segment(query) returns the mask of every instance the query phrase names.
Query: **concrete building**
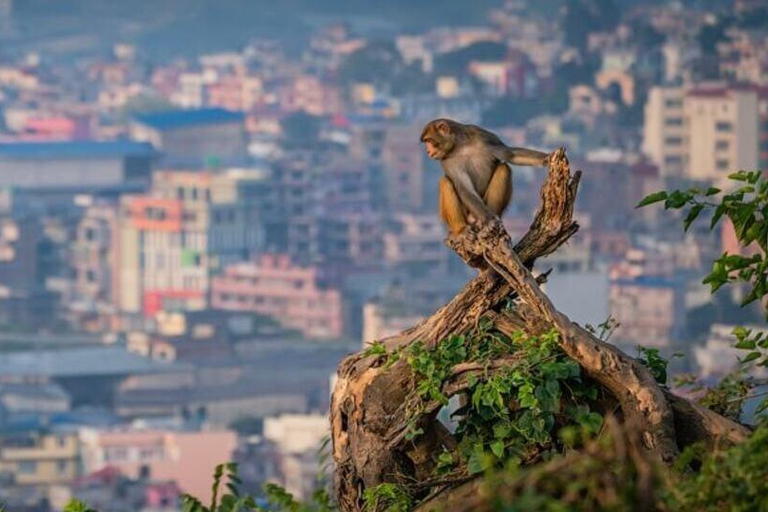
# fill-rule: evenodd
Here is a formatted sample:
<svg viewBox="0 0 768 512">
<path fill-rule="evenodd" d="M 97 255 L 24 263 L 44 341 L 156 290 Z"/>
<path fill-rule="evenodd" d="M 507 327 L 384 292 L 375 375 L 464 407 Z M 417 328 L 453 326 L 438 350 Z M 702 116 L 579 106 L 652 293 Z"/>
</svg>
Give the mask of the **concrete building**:
<svg viewBox="0 0 768 512">
<path fill-rule="evenodd" d="M 286 415 L 264 419 L 264 438 L 275 446 L 278 463 L 278 473 L 282 484 L 287 491 L 291 493 L 299 499 L 308 499 L 317 487 L 318 465 L 318 457 L 317 452 L 324 437 L 330 433 L 330 425 L 328 416 L 316 414 L 314 415 Z"/>
<path fill-rule="evenodd" d="M 83 191 L 129 187 L 143 187 L 149 183 L 154 153 L 150 144 L 124 141 L 109 142 L 79 141 L 77 142 L 38 142 L 0 143 L 0 187 L 15 187 L 25 189 L 57 191 Z"/>
<path fill-rule="evenodd" d="M 687 176 L 696 179 L 722 179 L 730 173 L 740 169 L 753 170 L 758 168 L 758 96 L 754 90 L 725 89 L 702 89 L 690 90 L 686 95 L 684 106 L 688 147 Z"/>
<path fill-rule="evenodd" d="M 73 295 L 68 304 L 70 311 L 79 318 L 78 324 L 87 329 L 91 327 L 97 331 L 109 325 L 109 315 L 115 312 L 117 303 L 115 293 L 117 288 L 118 222 L 118 206 L 114 203 L 92 204 L 86 208 L 76 230 L 75 240 L 72 246 L 70 263 L 74 273 Z"/>
<path fill-rule="evenodd" d="M 212 307 L 226 310 L 249 311 L 269 316 L 277 320 L 285 327 L 299 330 L 306 336 L 312 338 L 340 338 L 343 332 L 343 311 L 340 291 L 331 289 L 323 290 L 318 286 L 318 271 L 316 267 L 300 267 L 292 264 L 289 257 L 285 255 L 263 255 L 257 262 L 235 264 L 224 269 L 224 274 L 213 277 L 211 297 Z"/>
<path fill-rule="evenodd" d="M 123 427 L 118 429 L 106 430 L 84 429 L 80 432 L 84 473 L 91 473 L 109 466 L 116 468 L 123 474 L 131 478 L 139 478 L 145 471 L 153 480 L 174 481 L 182 491 L 196 496 L 204 502 L 211 501 L 211 474 L 216 465 L 230 460 L 237 444 L 237 435 L 233 432 L 224 430 L 214 431 L 145 430 Z"/>
<path fill-rule="evenodd" d="M 759 116 L 757 91 L 753 89 L 718 86 L 704 86 L 690 89 L 679 87 L 655 87 L 650 90 L 645 112 L 643 150 L 660 169 L 662 176 L 677 176 L 703 180 L 718 180 L 737 169 L 756 169 L 758 165 Z"/>
<path fill-rule="evenodd" d="M 251 253 L 262 247 L 262 233 L 255 208 L 249 197 L 250 190 L 263 184 L 265 175 L 254 171 L 232 171 L 220 174 L 169 171 L 156 173 L 151 191 L 143 196 L 127 196 L 122 199 L 118 243 L 119 249 L 117 266 L 119 270 L 117 296 L 121 311 L 132 313 L 143 313 L 150 317 L 162 310 L 187 309 L 201 309 L 207 304 L 211 273 L 231 263 L 247 259 Z"/>
<path fill-rule="evenodd" d="M 17 436 L 7 436 L 0 438 L 0 478 L 7 479 L 8 483 L 2 486 L 9 487 L 24 486 L 42 488 L 73 482 L 80 474 L 79 462 L 80 448 L 78 439 L 75 434 L 62 432 L 49 434 L 35 433 L 29 433 Z"/>
<path fill-rule="evenodd" d="M 423 206 L 425 179 L 424 151 L 418 140 L 419 127 L 413 125 L 409 126 L 395 126 L 386 129 L 381 152 L 387 206 L 393 210 L 400 212 L 411 211 L 416 211 Z"/>
<path fill-rule="evenodd" d="M 133 139 L 150 143 L 161 154 L 163 165 L 192 168 L 240 165 L 246 162 L 247 152 L 244 122 L 245 117 L 242 113 L 216 108 L 172 111 L 138 116 L 132 123 L 130 132 Z"/>
<path fill-rule="evenodd" d="M 402 213 L 394 215 L 390 228 L 383 234 L 384 254 L 385 261 L 388 265 L 397 266 L 415 273 L 442 273 L 448 270 L 449 259 L 451 255 L 443 243 L 445 236 L 445 229 L 441 220 L 433 214 L 424 215 Z"/>
<path fill-rule="evenodd" d="M 640 276 L 635 278 L 622 278 L 612 279 L 610 283 L 610 313 L 620 324 L 615 333 L 614 338 L 619 345 L 629 348 L 639 345 L 647 347 L 670 347 L 673 341 L 680 338 L 685 325 L 685 283 L 670 277 Z"/>
</svg>

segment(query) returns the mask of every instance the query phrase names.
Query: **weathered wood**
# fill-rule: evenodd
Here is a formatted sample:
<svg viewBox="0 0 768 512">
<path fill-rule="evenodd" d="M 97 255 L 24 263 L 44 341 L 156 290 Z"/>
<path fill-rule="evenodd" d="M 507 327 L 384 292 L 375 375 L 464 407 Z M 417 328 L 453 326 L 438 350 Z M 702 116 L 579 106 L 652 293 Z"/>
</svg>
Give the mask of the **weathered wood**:
<svg viewBox="0 0 768 512">
<path fill-rule="evenodd" d="M 385 348 L 392 350 L 419 341 L 432 345 L 449 336 L 469 332 L 484 315 L 494 321 L 496 329 L 507 334 L 522 330 L 535 335 L 554 328 L 559 332 L 561 345 L 566 354 L 580 364 L 586 375 L 609 391 L 620 405 L 622 419 L 636 431 L 645 452 L 667 463 L 675 459 L 680 447 L 702 440 L 711 444 L 740 442 L 750 433 L 746 428 L 703 408 L 671 394 L 656 383 L 648 369 L 610 344 L 604 342 L 571 321 L 554 307 L 530 271 L 535 260 L 554 251 L 579 229 L 572 217 L 580 173 L 571 174 L 565 151 L 559 150 L 551 157 L 549 172 L 541 190 L 541 205 L 528 232 L 513 248 L 509 236 L 499 221 L 487 223 L 479 229 L 472 226 L 459 236 L 447 239 L 446 243 L 471 265 L 482 261 L 491 268 L 481 272 L 452 300 L 418 325 L 384 341 Z M 440 404 L 425 404 L 420 411 L 420 425 L 426 432 L 414 442 L 404 440 L 408 422 L 406 401 L 415 389 L 416 382 L 409 366 L 402 360 L 385 369 L 381 359 L 361 353 L 349 356 L 341 362 L 331 404 L 331 419 L 336 492 L 340 509 L 344 511 L 360 511 L 364 491 L 384 482 L 402 483 L 426 493 L 434 468 L 432 455 L 451 443 L 450 435 L 435 419 Z M 442 390 L 447 397 L 466 389 L 468 375 L 479 370 L 470 363 L 457 366 Z M 496 310 L 500 302 L 514 293 L 517 297 L 515 310 L 500 314 Z M 482 371 L 492 374 L 515 362 L 513 356 L 495 361 Z M 474 489 L 469 482 L 461 489 Z"/>
<path fill-rule="evenodd" d="M 391 432 L 406 422 L 404 401 L 414 386 L 410 368 L 401 361 L 385 371 L 376 358 L 365 356 L 363 352 L 347 357 L 341 362 L 331 404 L 331 419 L 336 491 L 340 508 L 345 511 L 360 510 L 363 490 L 384 482 L 410 481 L 431 464 L 413 456 L 414 451 L 401 443 L 393 449 Z M 579 229 L 573 218 L 573 210 L 580 177 L 579 171 L 572 176 L 565 151 L 561 149 L 555 152 L 550 160 L 549 171 L 541 190 L 541 205 L 528 232 L 514 248 L 530 269 L 537 258 L 553 252 Z M 418 341 L 433 344 L 450 335 L 466 333 L 476 326 L 482 316 L 494 308 L 513 292 L 508 282 L 495 273 L 484 271 L 474 278 L 447 304 L 413 328 L 383 341 L 388 351 Z M 426 433 L 419 443 L 432 442 L 441 437 L 427 426 Z M 450 237 L 446 243 L 453 248 L 459 248 L 463 242 Z M 475 237 L 477 232 L 469 228 L 461 237 Z"/>
</svg>

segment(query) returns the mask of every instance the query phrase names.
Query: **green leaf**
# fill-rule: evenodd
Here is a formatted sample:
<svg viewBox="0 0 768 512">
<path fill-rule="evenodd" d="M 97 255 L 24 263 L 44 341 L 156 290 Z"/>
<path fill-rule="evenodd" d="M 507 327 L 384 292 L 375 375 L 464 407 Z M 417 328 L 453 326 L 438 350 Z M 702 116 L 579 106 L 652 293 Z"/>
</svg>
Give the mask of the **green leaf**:
<svg viewBox="0 0 768 512">
<path fill-rule="evenodd" d="M 704 204 L 696 204 L 689 210 L 688 214 L 684 220 L 684 231 L 687 232 L 693 222 L 699 215 L 704 208 Z"/>
<path fill-rule="evenodd" d="M 491 443 L 490 447 L 492 452 L 498 459 L 502 459 L 504 454 L 505 448 L 505 443 L 501 440 L 496 440 Z"/>
<path fill-rule="evenodd" d="M 721 192 L 721 189 L 720 189 L 716 187 L 709 187 L 705 195 L 708 197 L 714 195 L 715 195 Z"/>
<path fill-rule="evenodd" d="M 748 354 L 741 360 L 741 364 L 745 364 L 760 358 L 761 354 L 759 351 L 753 351 Z"/>
<path fill-rule="evenodd" d="M 665 191 L 660 191 L 651 194 L 642 199 L 636 206 L 636 208 L 640 208 L 651 204 L 666 200 L 669 194 Z"/>
</svg>

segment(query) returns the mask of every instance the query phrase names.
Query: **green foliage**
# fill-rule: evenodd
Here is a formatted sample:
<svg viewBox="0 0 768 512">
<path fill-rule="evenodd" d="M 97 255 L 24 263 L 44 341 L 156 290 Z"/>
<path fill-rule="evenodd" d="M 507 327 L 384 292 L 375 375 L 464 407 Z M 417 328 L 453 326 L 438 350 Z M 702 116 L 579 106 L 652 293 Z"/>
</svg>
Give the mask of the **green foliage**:
<svg viewBox="0 0 768 512">
<path fill-rule="evenodd" d="M 387 356 L 408 362 L 417 380 L 415 392 L 407 399 L 406 410 L 409 420 L 407 438 L 413 439 L 423 433 L 420 424 L 422 411 L 430 404 L 448 405 L 449 398 L 444 391 L 446 383 L 453 379 L 456 366 L 460 364 L 474 364 L 478 370 L 467 372 L 466 404 L 453 414 L 460 419 L 454 435 L 459 443 L 454 452 L 445 451 L 435 456 L 438 473 L 445 474 L 453 472 L 475 474 L 513 460 L 517 461 L 528 460 L 561 448 L 562 444 L 555 434 L 560 428 L 576 425 L 593 434 L 602 426 L 602 416 L 591 410 L 589 403 L 597 398 L 598 388 L 582 380 L 579 364 L 564 355 L 558 343 L 558 335 L 553 331 L 538 337 L 532 337 L 520 332 L 511 339 L 495 330 L 489 322 L 483 320 L 470 336 L 450 336 L 431 349 L 418 342 Z M 485 370 L 501 357 L 509 360 L 503 371 L 491 374 Z"/>
<path fill-rule="evenodd" d="M 209 506 L 205 506 L 200 500 L 188 494 L 181 495 L 182 512 L 232 512 L 258 510 L 254 498 L 248 495 L 240 496 L 239 487 L 242 483 L 238 475 L 238 465 L 233 462 L 216 465 L 214 470 L 211 501 Z M 222 493 L 224 489 L 229 492 Z"/>
<path fill-rule="evenodd" d="M 602 341 L 608 341 L 615 331 L 621 324 L 616 318 L 610 315 L 605 320 L 596 327 L 590 324 L 585 324 L 585 329 Z"/>
<path fill-rule="evenodd" d="M 730 283 L 743 285 L 749 290 L 742 302 L 742 307 L 760 300 L 765 303 L 764 312 L 768 318 L 768 301 L 763 301 L 768 294 L 768 181 L 761 171 L 740 171 L 728 175 L 734 186 L 733 190 L 726 192 L 712 186 L 705 191 L 695 188 L 686 190 L 662 191 L 651 194 L 643 199 L 637 206 L 641 207 L 663 202 L 665 209 L 682 210 L 686 212 L 683 224 L 685 231 L 703 214 L 710 214 L 709 227 L 713 231 L 725 217 L 732 223 L 739 245 L 753 249 L 745 255 L 725 253 L 714 261 L 712 271 L 704 278 L 703 283 L 709 284 L 713 293 Z M 746 352 L 741 360 L 742 368 L 746 370 L 751 366 L 768 366 L 768 335 L 739 326 L 732 332 L 736 340 L 735 347 Z M 768 401 L 763 401 L 759 410 L 768 409 Z"/>
<path fill-rule="evenodd" d="M 724 451 L 715 452 L 703 457 L 701 468 L 697 473 L 693 474 L 686 470 L 680 472 L 673 476 L 665 487 L 661 509 L 671 511 L 687 512 L 754 511 L 768 510 L 768 465 L 765 460 L 768 453 L 768 427 L 759 427 L 747 441 Z"/>
<path fill-rule="evenodd" d="M 407 512 L 411 510 L 413 506 L 413 500 L 406 488 L 399 485 L 389 483 L 385 483 L 369 489 L 366 489 L 363 494 L 364 506 L 363 510 L 367 512 Z"/>
<path fill-rule="evenodd" d="M 64 507 L 63 512 L 98 512 L 89 507 L 84 503 L 80 501 L 75 499 L 71 499 Z"/>
<path fill-rule="evenodd" d="M 637 349 L 638 355 L 636 360 L 648 368 L 651 374 L 658 383 L 665 386 L 667 379 L 667 374 L 668 360 L 661 356 L 658 349 L 654 348 L 649 348 L 638 346 Z"/>
</svg>

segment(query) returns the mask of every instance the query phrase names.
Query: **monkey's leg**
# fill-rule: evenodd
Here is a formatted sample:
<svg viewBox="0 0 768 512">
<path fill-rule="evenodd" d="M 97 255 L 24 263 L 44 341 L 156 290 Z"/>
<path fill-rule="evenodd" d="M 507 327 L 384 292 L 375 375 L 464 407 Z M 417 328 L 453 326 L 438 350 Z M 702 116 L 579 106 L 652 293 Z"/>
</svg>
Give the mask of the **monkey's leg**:
<svg viewBox="0 0 768 512">
<path fill-rule="evenodd" d="M 451 234 L 458 235 L 465 229 L 467 222 L 463 206 L 452 182 L 446 177 L 442 177 L 439 182 L 439 215 L 449 227 Z"/>
<path fill-rule="evenodd" d="M 512 172 L 510 168 L 507 164 L 502 162 L 496 168 L 484 195 L 484 201 L 489 208 L 500 218 L 512 199 Z"/>
</svg>

